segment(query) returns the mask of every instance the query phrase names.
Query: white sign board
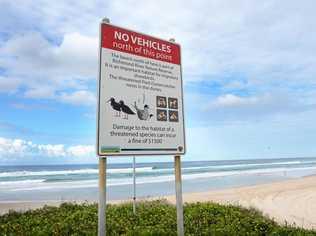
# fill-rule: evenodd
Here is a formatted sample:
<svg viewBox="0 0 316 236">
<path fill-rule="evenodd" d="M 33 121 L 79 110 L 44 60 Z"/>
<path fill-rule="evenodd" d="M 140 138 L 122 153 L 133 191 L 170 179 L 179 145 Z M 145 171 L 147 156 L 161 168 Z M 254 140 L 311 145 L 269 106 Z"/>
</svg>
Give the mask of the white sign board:
<svg viewBox="0 0 316 236">
<path fill-rule="evenodd" d="M 98 156 L 123 155 L 146 155 L 185 154 L 184 118 L 183 111 L 183 96 L 181 70 L 180 45 L 172 42 L 159 39 L 102 22 L 100 36 L 100 60 L 99 93 L 97 144 Z"/>
</svg>

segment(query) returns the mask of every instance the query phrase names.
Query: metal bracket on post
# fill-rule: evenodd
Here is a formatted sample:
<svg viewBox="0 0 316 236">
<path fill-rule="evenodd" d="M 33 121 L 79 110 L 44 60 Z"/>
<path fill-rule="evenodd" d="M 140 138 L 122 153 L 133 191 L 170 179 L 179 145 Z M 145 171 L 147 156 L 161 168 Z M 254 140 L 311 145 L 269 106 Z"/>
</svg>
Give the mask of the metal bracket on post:
<svg viewBox="0 0 316 236">
<path fill-rule="evenodd" d="M 102 22 L 106 23 L 110 23 L 110 20 L 109 19 L 105 17 L 105 18 L 102 19 Z"/>
<path fill-rule="evenodd" d="M 183 213 L 183 209 L 182 190 L 181 169 L 181 161 L 180 156 L 175 156 L 174 158 L 175 166 L 174 164 L 175 170 L 175 182 L 176 198 L 177 218 L 177 228 L 178 236 L 184 236 L 184 228 Z"/>
<path fill-rule="evenodd" d="M 103 158 L 99 158 L 99 195 L 98 214 L 98 236 L 105 236 L 106 234 L 106 174 L 107 162 L 107 158 L 105 157 Z"/>
</svg>

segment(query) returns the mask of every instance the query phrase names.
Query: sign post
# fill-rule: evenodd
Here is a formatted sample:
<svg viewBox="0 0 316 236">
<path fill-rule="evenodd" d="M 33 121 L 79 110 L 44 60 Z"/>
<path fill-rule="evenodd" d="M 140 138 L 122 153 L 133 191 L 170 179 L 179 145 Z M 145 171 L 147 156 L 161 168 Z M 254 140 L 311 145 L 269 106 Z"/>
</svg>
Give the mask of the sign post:
<svg viewBox="0 0 316 236">
<path fill-rule="evenodd" d="M 136 166 L 135 156 L 133 156 L 133 213 L 136 214 L 136 172 L 135 167 L 136 169 L 135 164 Z"/>
<path fill-rule="evenodd" d="M 107 159 L 105 158 L 99 158 L 99 195 L 98 214 L 98 236 L 104 236 L 106 235 L 105 231 L 106 233 L 106 173 Z"/>
<path fill-rule="evenodd" d="M 181 47 L 173 40 L 168 41 L 110 24 L 109 19 L 101 21 L 100 31 L 99 72 L 98 95 L 97 132 L 97 153 L 100 158 L 99 165 L 99 188 L 100 192 L 99 203 L 99 235 L 105 232 L 105 203 L 106 199 L 105 190 L 105 177 L 106 160 L 102 157 L 117 156 L 134 156 L 133 163 L 134 203 L 133 209 L 136 213 L 135 203 L 136 199 L 135 156 L 140 155 L 146 156 L 153 155 L 175 155 L 175 167 L 177 207 L 178 235 L 184 235 L 182 196 L 180 155 L 184 155 L 186 150 L 185 141 L 181 55 Z"/>
<path fill-rule="evenodd" d="M 174 157 L 175 177 L 175 181 L 176 199 L 177 219 L 177 231 L 179 236 L 183 236 L 184 235 L 184 231 L 183 212 L 183 207 L 182 192 L 182 188 L 181 169 L 181 161 L 180 156 L 176 156 Z"/>
</svg>

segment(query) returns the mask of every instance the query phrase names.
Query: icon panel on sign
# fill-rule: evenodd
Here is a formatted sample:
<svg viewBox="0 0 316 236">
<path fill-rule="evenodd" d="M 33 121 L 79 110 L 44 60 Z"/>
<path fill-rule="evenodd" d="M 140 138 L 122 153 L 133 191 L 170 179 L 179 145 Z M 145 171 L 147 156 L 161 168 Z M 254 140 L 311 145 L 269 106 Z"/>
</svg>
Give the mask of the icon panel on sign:
<svg viewBox="0 0 316 236">
<path fill-rule="evenodd" d="M 169 97 L 168 100 L 168 108 L 171 109 L 178 109 L 178 99 L 177 98 L 173 98 Z"/>
<path fill-rule="evenodd" d="M 167 121 L 167 111 L 166 110 L 158 109 L 157 110 L 157 120 L 160 121 Z"/>
<path fill-rule="evenodd" d="M 156 98 L 156 103 L 157 107 L 162 108 L 167 108 L 167 101 L 166 97 L 158 96 Z"/>
<path fill-rule="evenodd" d="M 179 111 L 174 111 L 170 110 L 168 111 L 169 115 L 169 121 L 172 122 L 178 122 L 179 121 L 178 112 Z"/>
</svg>

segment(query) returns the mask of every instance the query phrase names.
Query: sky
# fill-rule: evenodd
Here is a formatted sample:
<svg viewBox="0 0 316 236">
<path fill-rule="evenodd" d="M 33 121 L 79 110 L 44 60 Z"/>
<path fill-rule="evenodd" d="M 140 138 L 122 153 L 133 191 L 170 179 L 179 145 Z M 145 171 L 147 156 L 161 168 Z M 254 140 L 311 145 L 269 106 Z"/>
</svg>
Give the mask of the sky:
<svg viewBox="0 0 316 236">
<path fill-rule="evenodd" d="M 173 0 L 151 1 L 138 0 L 116 1 L 71 1 L 23 0 L 16 1 L 0 0 L 0 165 L 96 163 L 95 145 L 96 135 L 96 100 L 98 57 L 99 23 L 103 17 L 109 18 L 111 23 L 165 39 L 175 38 L 182 48 L 182 60 L 187 154 L 183 157 L 183 161 L 263 158 L 310 157 L 316 156 L 316 17 L 315 12 L 316 2 L 311 0 L 295 1 L 200 0 L 194 1 Z M 139 157 L 138 161 L 172 161 L 171 157 Z M 129 162 L 130 158 L 113 158 L 110 162 Z"/>
</svg>

